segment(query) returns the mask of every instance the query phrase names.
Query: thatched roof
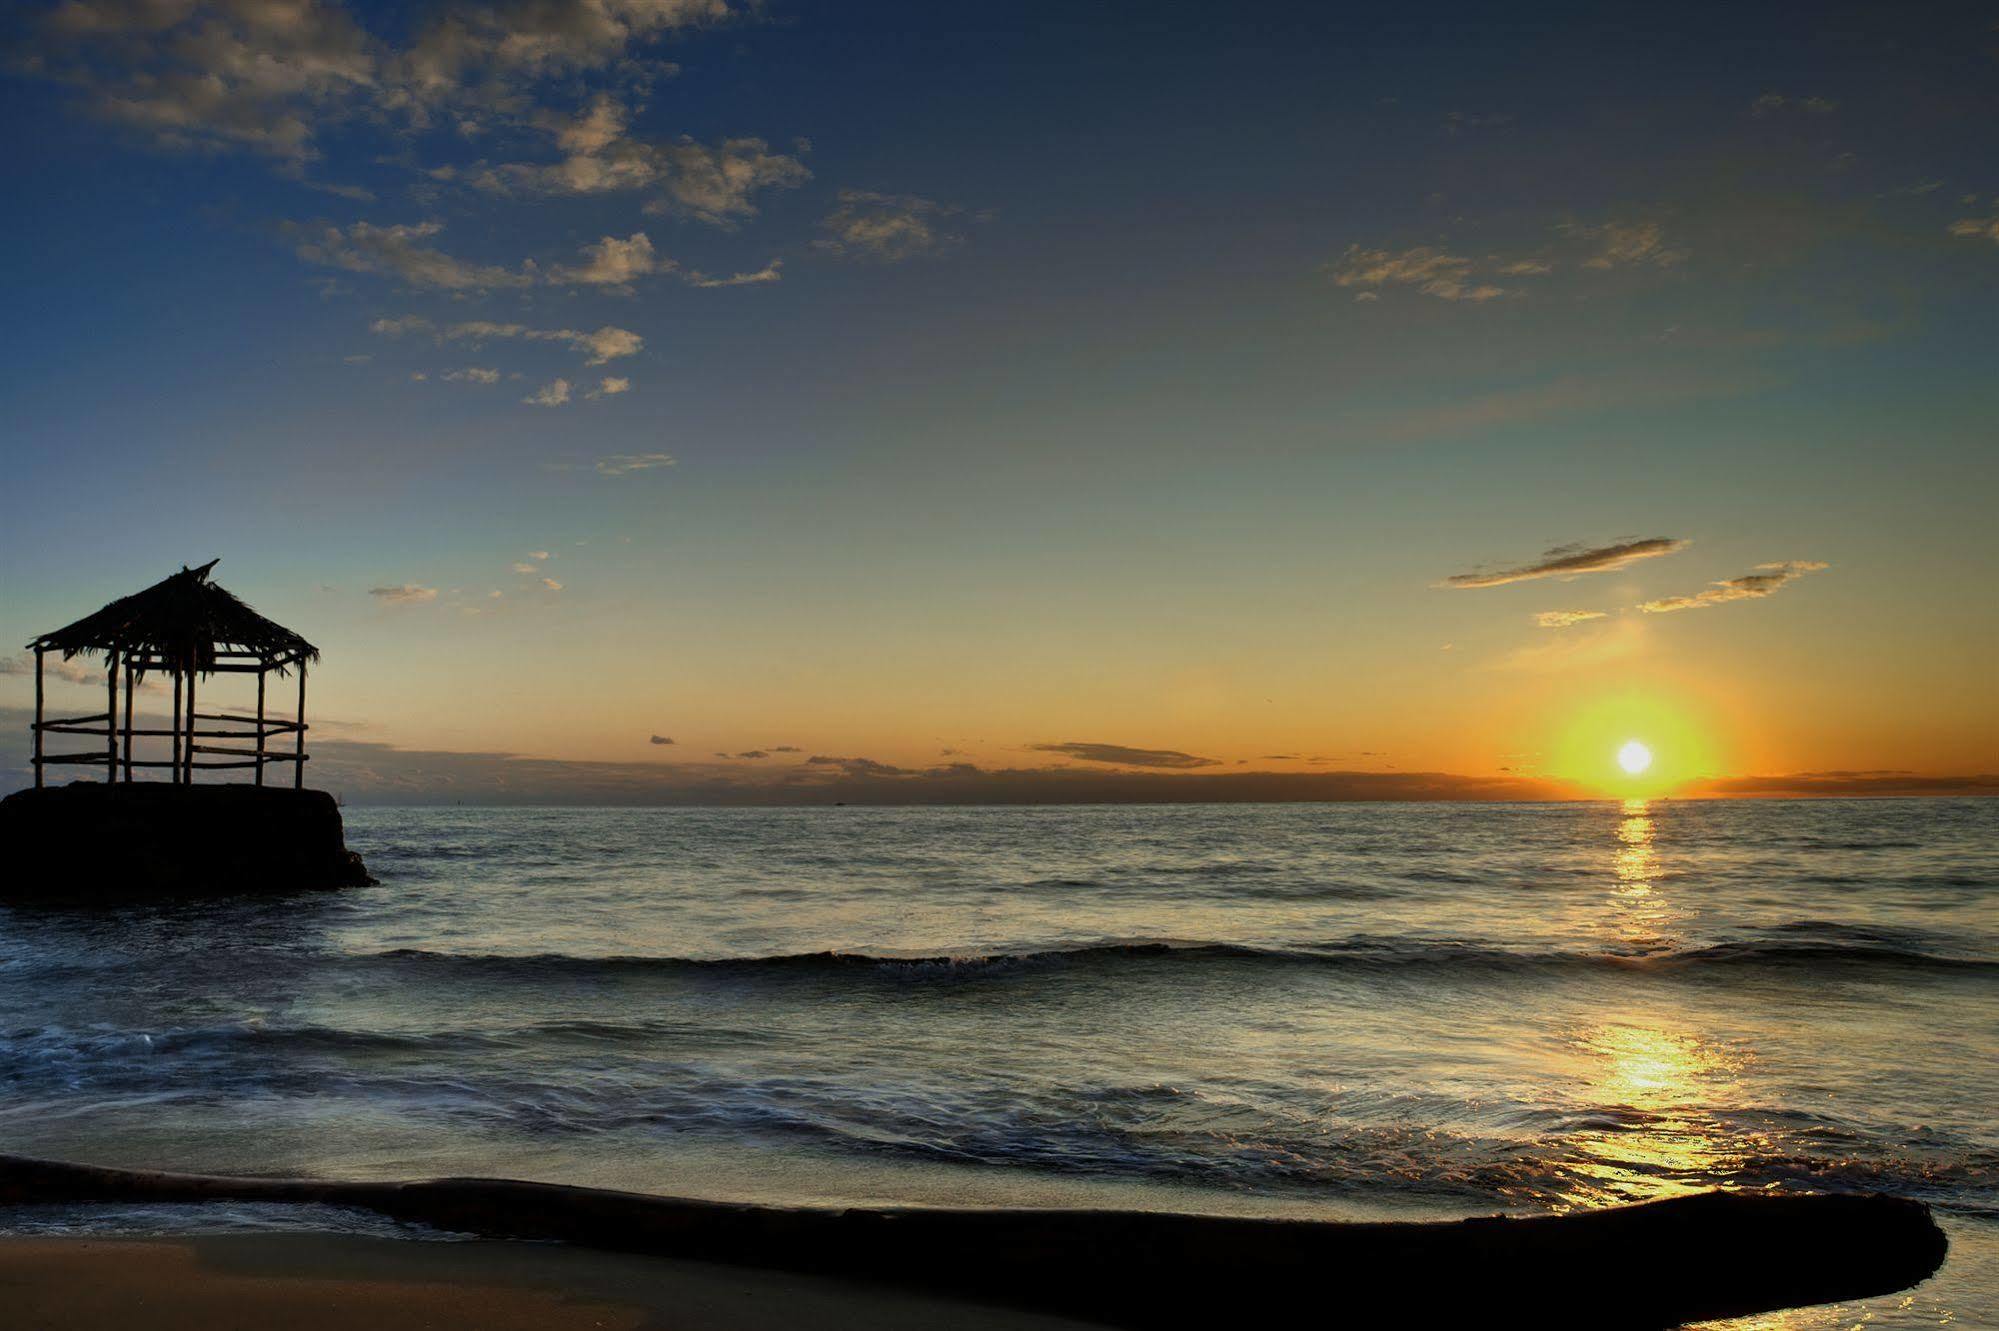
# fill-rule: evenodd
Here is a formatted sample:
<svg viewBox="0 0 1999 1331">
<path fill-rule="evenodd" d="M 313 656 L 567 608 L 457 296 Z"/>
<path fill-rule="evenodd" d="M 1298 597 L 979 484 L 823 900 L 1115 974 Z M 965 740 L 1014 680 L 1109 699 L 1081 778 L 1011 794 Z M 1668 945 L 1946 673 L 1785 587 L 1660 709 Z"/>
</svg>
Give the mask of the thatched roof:
<svg viewBox="0 0 1999 1331">
<path fill-rule="evenodd" d="M 84 653 L 138 653 L 162 656 L 180 669 L 206 672 L 213 667 L 217 650 L 244 650 L 288 663 L 317 661 L 319 650 L 296 633 L 260 615 L 229 592 L 208 580 L 214 561 L 197 568 L 187 568 L 139 592 L 113 602 L 92 615 L 34 640 L 28 647 L 60 651 L 65 659 Z"/>
</svg>

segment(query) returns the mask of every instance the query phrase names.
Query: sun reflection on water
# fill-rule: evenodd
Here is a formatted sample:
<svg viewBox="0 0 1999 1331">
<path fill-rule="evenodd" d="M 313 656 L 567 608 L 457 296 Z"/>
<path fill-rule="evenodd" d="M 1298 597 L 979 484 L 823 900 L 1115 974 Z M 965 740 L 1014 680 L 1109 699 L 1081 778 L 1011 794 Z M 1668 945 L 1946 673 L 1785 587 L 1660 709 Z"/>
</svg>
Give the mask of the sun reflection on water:
<svg viewBox="0 0 1999 1331">
<path fill-rule="evenodd" d="M 1668 1197 L 1713 1187 L 1738 1171 L 1758 1142 L 1729 1128 L 1718 1115 L 1738 1102 L 1745 1054 L 1700 1032 L 1670 1012 L 1633 1012 L 1580 1027 L 1569 1034 L 1565 1056 L 1587 1109 L 1581 1129 L 1567 1138 L 1568 1203 L 1580 1206 Z M 1611 856 L 1611 886 L 1602 925 L 1610 952 L 1641 957 L 1673 948 L 1675 926 L 1687 913 L 1663 891 L 1656 821 L 1648 800 L 1624 801 Z"/>
</svg>

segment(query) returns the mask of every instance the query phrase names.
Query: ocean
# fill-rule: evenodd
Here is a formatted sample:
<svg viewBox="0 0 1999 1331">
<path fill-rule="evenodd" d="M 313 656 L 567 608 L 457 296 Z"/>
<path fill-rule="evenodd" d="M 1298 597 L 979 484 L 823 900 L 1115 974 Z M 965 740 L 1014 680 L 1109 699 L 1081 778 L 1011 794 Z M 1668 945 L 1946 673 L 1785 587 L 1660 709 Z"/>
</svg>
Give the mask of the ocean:
<svg viewBox="0 0 1999 1331">
<path fill-rule="evenodd" d="M 111 1165 L 372 1178 L 471 1172 L 730 1199 L 839 1203 L 1135 1206 L 1247 1214 L 1418 1218 L 1595 1207 L 1707 1189 L 1882 1190 L 1929 1201 L 1954 1243 L 1944 1272 L 1911 1295 L 1728 1324 L 1742 1327 L 1999 1326 L 1999 800 L 898 809 L 347 809 L 348 837 L 382 884 L 343 892 L 104 910 L 0 909 L 0 1150 Z M 143 1213 L 0 1211 L 0 1232 L 128 1231 Z M 270 1220 L 236 1207 L 217 1226 L 347 1222 Z"/>
</svg>

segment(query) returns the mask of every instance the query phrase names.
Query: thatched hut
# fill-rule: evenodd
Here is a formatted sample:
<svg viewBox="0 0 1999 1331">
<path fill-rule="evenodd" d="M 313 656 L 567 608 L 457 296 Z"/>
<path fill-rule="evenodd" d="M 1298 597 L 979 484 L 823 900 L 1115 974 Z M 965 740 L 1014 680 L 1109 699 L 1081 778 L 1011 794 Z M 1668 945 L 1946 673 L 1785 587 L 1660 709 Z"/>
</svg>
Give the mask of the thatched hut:
<svg viewBox="0 0 1999 1331">
<path fill-rule="evenodd" d="M 217 560 L 196 568 L 188 568 L 28 644 L 35 656 L 36 678 L 33 762 L 36 787 L 44 785 L 44 769 L 51 764 L 104 765 L 107 782 L 133 781 L 135 769 L 168 769 L 173 784 L 192 784 L 197 770 L 250 769 L 261 787 L 269 763 L 291 763 L 294 789 L 303 787 L 306 667 L 319 659 L 318 649 L 298 634 L 262 616 L 208 577 Z M 52 651 L 65 659 L 101 653 L 106 663 L 106 714 L 48 719 L 44 716 L 43 665 Z M 257 685 L 255 715 L 196 710 L 197 680 L 220 673 L 255 674 Z M 171 677 L 173 694 L 171 729 L 134 728 L 134 694 L 148 673 L 163 672 Z M 296 673 L 296 715 L 290 719 L 275 718 L 267 712 L 267 679 Z M 50 735 L 92 736 L 104 740 L 104 748 L 51 754 L 44 741 Z M 135 759 L 134 739 L 170 738 L 171 758 Z M 272 748 L 272 739 L 290 736 L 288 752 Z M 248 741 L 245 745 L 215 745 L 204 740 Z M 124 682 L 121 725 L 119 687 Z"/>
<path fill-rule="evenodd" d="M 359 857 L 346 849 L 340 809 L 328 793 L 303 788 L 306 670 L 320 655 L 302 636 L 260 615 L 209 579 L 212 563 L 187 569 L 29 644 L 37 659 L 33 760 L 35 786 L 0 801 L 0 901 L 52 901 L 65 905 L 163 894 L 269 892 L 370 883 Z M 104 714 L 50 719 L 44 709 L 44 666 L 50 652 L 65 658 L 102 654 L 106 665 Z M 255 713 L 198 709 L 199 684 L 217 674 L 255 674 Z M 147 675 L 159 671 L 171 677 L 173 698 L 170 726 L 134 721 L 134 696 Z M 296 715 L 274 718 L 266 706 L 271 676 L 297 678 Z M 45 786 L 46 768 L 66 764 L 103 767 L 107 780 Z M 90 736 L 100 744 L 73 752 L 50 752 L 44 740 L 52 736 Z M 198 771 L 249 770 L 252 782 L 195 782 Z M 266 788 L 266 767 L 291 764 L 290 788 Z M 135 772 L 167 768 L 169 781 L 135 781 Z M 135 754 L 135 739 L 154 755 Z"/>
</svg>

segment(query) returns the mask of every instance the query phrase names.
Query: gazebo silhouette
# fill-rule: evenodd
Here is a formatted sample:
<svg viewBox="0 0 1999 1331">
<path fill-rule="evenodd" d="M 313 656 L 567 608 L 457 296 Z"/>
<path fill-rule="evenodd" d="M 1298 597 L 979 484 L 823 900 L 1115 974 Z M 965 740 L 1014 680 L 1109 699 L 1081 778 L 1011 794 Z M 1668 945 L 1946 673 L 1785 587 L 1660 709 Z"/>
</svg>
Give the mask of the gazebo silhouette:
<svg viewBox="0 0 1999 1331">
<path fill-rule="evenodd" d="M 208 578 L 217 560 L 196 568 L 188 568 L 29 644 L 35 655 L 34 786 L 43 787 L 45 768 L 52 764 L 104 765 L 107 782 L 132 782 L 135 769 L 169 768 L 173 784 L 190 785 L 199 770 L 254 769 L 254 784 L 264 786 L 267 764 L 291 763 L 294 789 L 303 787 L 306 667 L 320 655 L 302 636 L 262 616 Z M 45 720 L 43 665 L 49 652 L 60 652 L 63 659 L 102 652 L 106 661 L 106 713 Z M 220 673 L 256 674 L 257 696 L 255 716 L 196 710 L 196 680 Z M 173 680 L 172 726 L 166 730 L 133 726 L 134 694 L 147 672 L 166 671 Z M 266 710 L 267 676 L 286 674 L 297 671 L 297 713 L 292 720 L 270 718 Z M 45 735 L 101 736 L 102 750 L 58 754 L 45 751 Z M 171 738 L 171 759 L 135 759 L 134 738 Z M 289 752 L 273 751 L 269 739 L 292 735 Z M 200 740 L 252 740 L 251 747 L 215 746 Z M 120 674 L 124 680 L 122 725 L 119 716 Z"/>
</svg>

